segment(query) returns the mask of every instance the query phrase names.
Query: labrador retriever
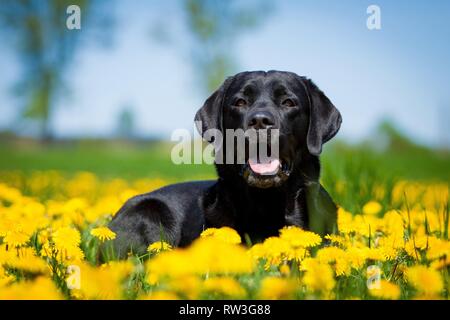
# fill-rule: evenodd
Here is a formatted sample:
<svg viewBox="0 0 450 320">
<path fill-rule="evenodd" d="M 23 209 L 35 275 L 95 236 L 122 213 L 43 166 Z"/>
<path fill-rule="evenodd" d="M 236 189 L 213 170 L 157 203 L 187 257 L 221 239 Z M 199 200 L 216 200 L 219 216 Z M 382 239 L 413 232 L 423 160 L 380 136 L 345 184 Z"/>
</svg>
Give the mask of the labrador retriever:
<svg viewBox="0 0 450 320">
<path fill-rule="evenodd" d="M 140 254 L 145 252 L 148 245 L 162 239 L 174 246 L 187 246 L 206 228 L 228 226 L 233 228 L 242 236 L 247 236 L 254 242 L 276 235 L 283 226 L 293 225 L 311 230 L 322 235 L 336 231 L 336 207 L 330 196 L 319 183 L 320 169 L 319 157 L 323 144 L 335 136 L 340 127 L 342 119 L 340 113 L 321 90 L 310 80 L 291 72 L 273 71 L 255 71 L 239 73 L 227 79 L 206 101 L 195 116 L 195 120 L 202 123 L 199 129 L 202 134 L 208 130 L 243 129 L 268 130 L 279 129 L 279 158 L 263 162 L 258 159 L 247 158 L 244 163 L 215 163 L 218 179 L 214 181 L 197 181 L 170 185 L 149 193 L 134 197 L 127 201 L 114 217 L 109 226 L 117 235 L 113 245 L 117 256 L 123 257 L 130 251 Z"/>
</svg>

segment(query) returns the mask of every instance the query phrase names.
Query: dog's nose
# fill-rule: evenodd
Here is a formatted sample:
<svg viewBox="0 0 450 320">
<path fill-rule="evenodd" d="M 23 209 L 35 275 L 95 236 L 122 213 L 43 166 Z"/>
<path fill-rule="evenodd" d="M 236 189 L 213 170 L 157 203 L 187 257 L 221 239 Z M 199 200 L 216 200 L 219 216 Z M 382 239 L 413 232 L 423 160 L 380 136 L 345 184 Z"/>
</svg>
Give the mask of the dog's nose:
<svg viewBox="0 0 450 320">
<path fill-rule="evenodd" d="M 248 125 L 249 128 L 258 129 L 268 129 L 274 126 L 275 122 L 274 116 L 269 112 L 263 111 L 258 111 L 250 116 L 249 118 Z"/>
</svg>

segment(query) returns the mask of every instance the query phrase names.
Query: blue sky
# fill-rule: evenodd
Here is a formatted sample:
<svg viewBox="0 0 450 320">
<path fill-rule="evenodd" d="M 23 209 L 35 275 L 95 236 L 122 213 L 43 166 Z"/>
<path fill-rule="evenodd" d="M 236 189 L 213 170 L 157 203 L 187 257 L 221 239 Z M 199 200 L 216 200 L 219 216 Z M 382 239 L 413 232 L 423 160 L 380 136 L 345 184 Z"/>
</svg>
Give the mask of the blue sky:
<svg viewBox="0 0 450 320">
<path fill-rule="evenodd" d="M 273 69 L 288 70 L 310 77 L 328 96 L 342 113 L 344 121 L 339 137 L 356 142 L 370 135 L 380 120 L 387 117 L 394 120 L 399 127 L 420 142 L 436 145 L 449 142 L 450 98 L 450 1 L 274 1 L 274 10 L 260 28 L 247 32 L 230 48 L 236 57 L 240 70 L 266 70 Z M 114 46 L 108 48 L 92 45 L 82 48 L 72 63 L 70 74 L 71 95 L 60 102 L 52 120 L 52 127 L 58 136 L 86 135 L 105 136 L 114 132 L 118 113 L 124 105 L 131 105 L 136 115 L 136 127 L 139 134 L 170 138 L 170 133 L 176 128 L 191 128 L 194 115 L 206 97 L 197 87 L 189 59 L 174 47 L 160 45 L 150 37 L 151 25 L 162 17 L 180 42 L 186 41 L 182 11 L 178 1 L 150 1 L 136 1 L 119 2 L 114 10 L 117 20 L 114 37 Z M 0 41 L 0 128 L 10 127 L 17 115 L 17 101 L 11 94 L 11 87 L 20 74 L 20 66 L 8 44 Z M 370 31 L 366 26 L 366 9 L 371 3 L 380 6 L 382 29 Z"/>
</svg>

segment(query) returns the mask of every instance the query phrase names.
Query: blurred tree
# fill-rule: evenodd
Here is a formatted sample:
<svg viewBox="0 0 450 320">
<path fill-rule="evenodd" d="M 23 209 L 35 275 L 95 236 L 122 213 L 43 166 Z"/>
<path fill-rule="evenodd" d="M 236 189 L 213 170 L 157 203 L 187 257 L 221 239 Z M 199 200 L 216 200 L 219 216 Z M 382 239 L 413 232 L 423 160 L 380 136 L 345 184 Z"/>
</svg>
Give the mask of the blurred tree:
<svg viewBox="0 0 450 320">
<path fill-rule="evenodd" d="M 83 39 L 91 37 L 103 41 L 108 39 L 103 32 L 98 33 L 99 30 L 112 32 L 112 20 L 110 16 L 112 3 L 95 0 L 22 0 L 20 1 L 3 1 L 0 5 L 0 30 L 3 34 L 3 39 L 10 37 L 14 42 L 14 47 L 23 69 L 23 73 L 15 91 L 22 100 L 22 107 L 21 114 L 23 118 L 31 119 L 38 122 L 40 130 L 39 134 L 42 139 L 47 140 L 52 138 L 52 132 L 50 122 L 57 100 L 67 87 L 66 76 L 75 53 Z M 69 30 L 65 23 L 70 14 L 65 11 L 70 5 L 77 5 L 81 10 L 81 29 Z"/>
<path fill-rule="evenodd" d="M 450 102 L 446 101 L 443 101 L 438 108 L 438 129 L 437 127 L 438 135 L 438 143 L 441 148 L 445 150 L 450 150 L 450 130 L 449 126 L 450 120 Z"/>
<path fill-rule="evenodd" d="M 134 134 L 134 129 L 135 119 L 133 111 L 131 107 L 129 106 L 125 106 L 119 113 L 118 118 L 117 133 L 120 138 L 129 139 L 133 138 Z"/>
<path fill-rule="evenodd" d="M 386 146 L 386 150 L 397 151 L 427 151 L 428 149 L 423 145 L 421 145 L 413 141 L 413 139 L 409 137 L 399 129 L 399 126 L 395 124 L 392 120 L 384 119 L 378 125 L 377 131 L 378 133 L 376 137 L 380 140 L 384 140 L 387 144 Z"/>
<path fill-rule="evenodd" d="M 208 93 L 217 88 L 223 81 L 226 76 L 236 71 L 237 65 L 234 49 L 235 41 L 242 35 L 244 31 L 260 26 L 272 9 L 270 1 L 236 1 L 230 0 L 226 1 L 216 0 L 184 0 L 188 29 L 192 35 L 193 39 L 191 47 L 191 53 L 194 66 L 198 75 L 202 88 Z"/>
<path fill-rule="evenodd" d="M 186 39 L 178 39 L 170 33 L 171 27 L 164 18 L 155 22 L 152 27 L 151 34 L 154 40 L 163 45 L 175 47 L 190 59 L 202 93 L 209 93 L 220 85 L 226 76 L 238 70 L 238 62 L 235 54 L 236 48 L 236 41 L 249 30 L 254 29 L 262 24 L 273 10 L 272 0 L 249 1 L 223 0 L 180 0 L 183 10 L 188 33 Z"/>
</svg>

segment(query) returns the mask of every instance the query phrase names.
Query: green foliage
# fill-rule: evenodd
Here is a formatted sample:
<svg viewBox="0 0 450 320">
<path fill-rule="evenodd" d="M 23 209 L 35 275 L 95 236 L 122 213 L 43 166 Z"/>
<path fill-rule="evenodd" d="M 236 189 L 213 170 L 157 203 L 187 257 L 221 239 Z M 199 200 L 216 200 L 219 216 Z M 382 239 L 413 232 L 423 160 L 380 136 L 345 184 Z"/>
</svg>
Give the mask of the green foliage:
<svg viewBox="0 0 450 320">
<path fill-rule="evenodd" d="M 239 1 L 231 0 L 227 1 L 213 0 L 181 0 L 184 17 L 183 23 L 186 27 L 188 41 L 173 41 L 175 37 L 171 33 L 171 29 L 165 20 L 155 22 L 151 29 L 152 38 L 161 44 L 175 47 L 182 54 L 184 58 L 188 57 L 199 88 L 204 93 L 208 94 L 217 88 L 227 76 L 237 72 L 239 63 L 234 52 L 237 50 L 237 43 L 240 37 L 248 31 L 253 30 L 262 25 L 273 11 L 273 5 L 271 0 L 253 1 Z"/>
<path fill-rule="evenodd" d="M 95 26 L 111 22 L 107 19 L 97 17 L 101 5 L 100 1 L 74 0 L 55 0 L 49 1 L 27 0 L 25 1 L 4 1 L 0 7 L 0 32 L 2 32 L 2 39 L 11 41 L 19 59 L 22 69 L 22 74 L 16 86 L 17 95 L 21 98 L 21 114 L 23 118 L 35 121 L 40 125 L 40 136 L 44 138 L 51 138 L 50 120 L 57 101 L 68 86 L 66 78 L 69 67 L 74 55 L 84 39 L 90 37 Z M 82 30 L 70 30 L 66 27 L 67 9 L 71 5 L 77 5 L 81 8 Z M 110 11 L 102 10 L 102 17 Z"/>
</svg>

